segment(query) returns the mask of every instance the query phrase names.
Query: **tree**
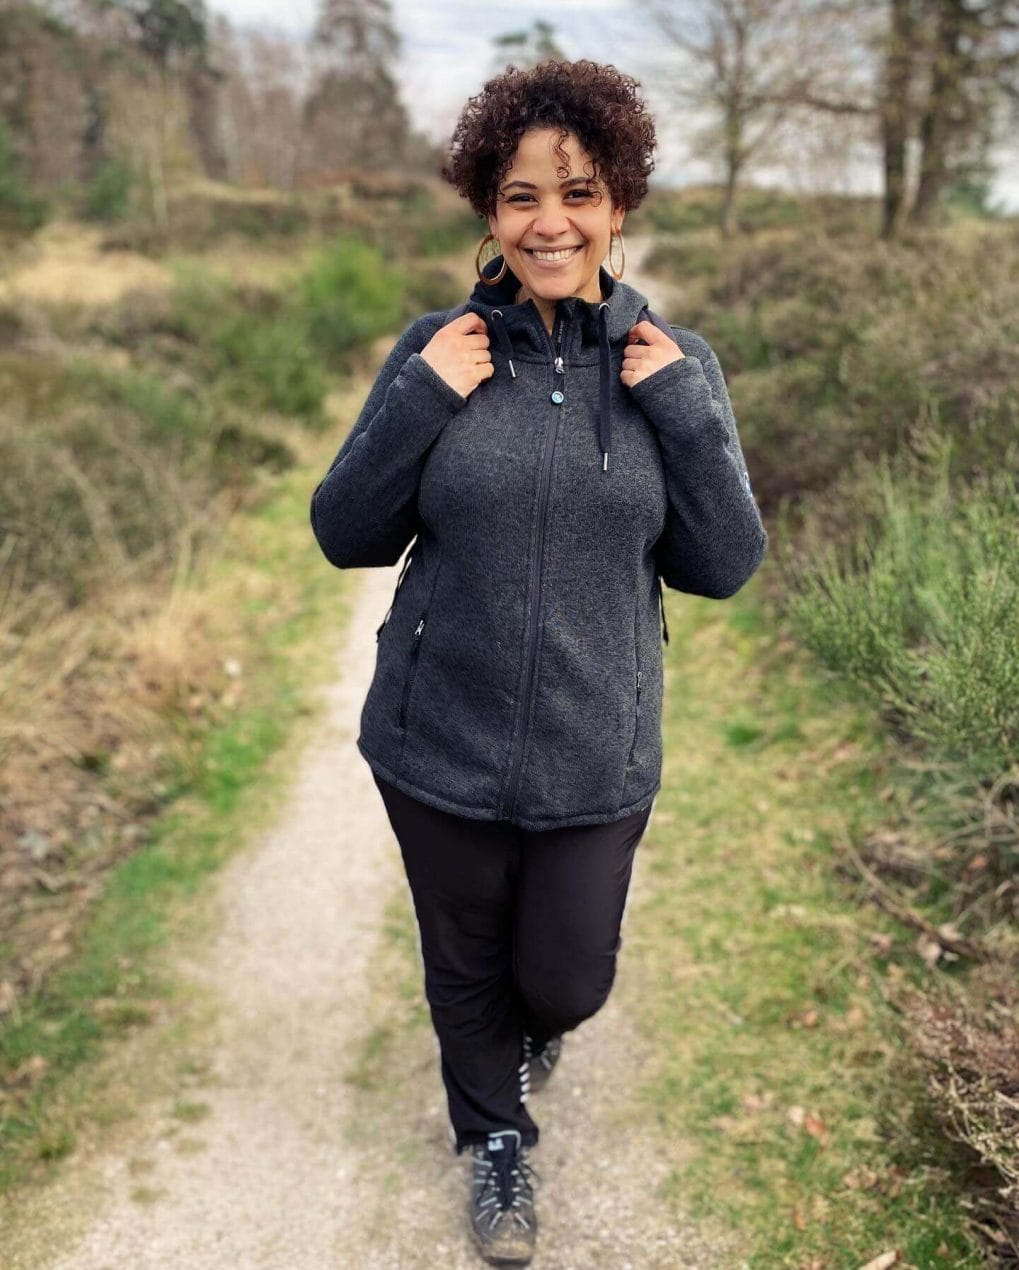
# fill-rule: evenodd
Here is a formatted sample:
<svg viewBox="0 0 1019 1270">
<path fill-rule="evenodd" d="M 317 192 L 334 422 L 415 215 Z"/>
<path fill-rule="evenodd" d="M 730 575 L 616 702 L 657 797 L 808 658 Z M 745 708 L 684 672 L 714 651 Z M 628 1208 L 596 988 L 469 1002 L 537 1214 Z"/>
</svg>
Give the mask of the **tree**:
<svg viewBox="0 0 1019 1270">
<path fill-rule="evenodd" d="M 663 88 L 682 109 L 683 118 L 707 120 L 689 131 L 688 138 L 721 167 L 723 198 L 720 226 L 724 237 L 735 232 L 735 197 L 744 174 L 754 165 L 779 155 L 783 141 L 807 126 L 805 115 L 823 101 L 825 109 L 848 118 L 865 118 L 874 111 L 873 99 L 851 45 L 840 36 L 845 17 L 839 8 L 822 0 L 700 0 L 694 5 L 674 0 L 653 0 L 650 13 L 666 40 L 689 57 L 681 75 L 671 68 Z"/>
<path fill-rule="evenodd" d="M 532 24 L 531 28 L 507 33 L 494 37 L 495 50 L 492 74 L 500 74 L 510 63 L 521 69 L 529 69 L 548 59 L 565 60 L 565 56 L 554 37 L 555 27 L 545 20 L 537 19 Z"/>
<path fill-rule="evenodd" d="M 933 223 L 954 180 L 969 181 L 984 164 L 995 130 L 996 109 L 1004 96 L 1016 101 L 1018 53 L 1014 36 L 1019 27 L 1019 7 L 1014 0 L 924 0 L 931 30 L 929 86 L 919 120 L 920 168 L 916 196 L 908 217 L 913 224 Z"/>
<path fill-rule="evenodd" d="M 401 101 L 393 69 L 401 45 L 393 22 L 390 0 L 323 0 L 310 42 L 317 75 L 304 109 L 305 165 L 319 168 L 356 167 L 375 170 L 399 163 L 406 149 L 410 130 L 407 112 Z"/>
<path fill-rule="evenodd" d="M 205 62 L 208 40 L 204 0 L 120 0 L 121 7 L 132 19 L 136 44 L 145 57 L 157 68 L 159 79 L 159 106 L 152 145 L 149 151 L 149 170 L 154 212 L 157 223 L 165 229 L 169 222 L 166 175 L 166 162 L 171 70 L 180 62 L 190 59 Z"/>
<path fill-rule="evenodd" d="M 723 232 L 732 231 L 734 195 L 742 174 L 796 122 L 799 141 L 821 121 L 830 154 L 840 151 L 840 139 L 831 134 L 835 121 L 857 118 L 881 149 L 883 162 L 882 236 L 892 236 L 905 222 L 931 222 L 955 181 L 965 186 L 986 177 L 987 154 L 1001 126 L 998 116 L 1017 103 L 1015 31 L 1019 30 L 1018 0 L 712 0 L 704 12 L 660 0 L 652 12 L 668 39 L 691 56 L 692 72 L 673 92 L 713 121 L 698 136 L 724 167 Z M 907 158 L 911 142 L 919 151 L 919 175 L 912 205 L 907 184 Z"/>
</svg>

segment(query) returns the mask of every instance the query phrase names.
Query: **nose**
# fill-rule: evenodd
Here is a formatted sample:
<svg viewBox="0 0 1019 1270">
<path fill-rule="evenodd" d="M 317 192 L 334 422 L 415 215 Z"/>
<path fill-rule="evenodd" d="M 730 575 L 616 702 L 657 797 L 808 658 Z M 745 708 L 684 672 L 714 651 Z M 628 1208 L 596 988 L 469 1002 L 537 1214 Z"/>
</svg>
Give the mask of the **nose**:
<svg viewBox="0 0 1019 1270">
<path fill-rule="evenodd" d="M 536 218 L 533 225 L 534 232 L 542 237 L 553 238 L 560 236 L 564 233 L 569 232 L 569 220 L 561 209 L 547 208 L 541 211 Z"/>
</svg>

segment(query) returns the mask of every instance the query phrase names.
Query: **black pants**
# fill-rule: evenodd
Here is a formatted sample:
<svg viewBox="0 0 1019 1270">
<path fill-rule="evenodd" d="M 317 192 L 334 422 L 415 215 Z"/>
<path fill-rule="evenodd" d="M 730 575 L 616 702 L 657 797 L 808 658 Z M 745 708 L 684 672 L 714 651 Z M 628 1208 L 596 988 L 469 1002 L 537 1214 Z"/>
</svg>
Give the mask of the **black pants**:
<svg viewBox="0 0 1019 1270">
<path fill-rule="evenodd" d="M 533 1053 L 598 1011 L 609 995 L 622 942 L 620 931 L 635 852 L 651 813 L 651 806 L 615 823 L 526 832 L 506 820 L 484 821 L 461 817 L 431 807 L 405 794 L 373 772 L 402 854 L 419 927 L 426 995 L 441 1054 L 441 1068 L 458 1154 L 496 1128 L 518 1128 L 525 1146 L 537 1143 L 540 1131 L 528 1112 L 523 1033 L 531 1037 Z"/>
</svg>

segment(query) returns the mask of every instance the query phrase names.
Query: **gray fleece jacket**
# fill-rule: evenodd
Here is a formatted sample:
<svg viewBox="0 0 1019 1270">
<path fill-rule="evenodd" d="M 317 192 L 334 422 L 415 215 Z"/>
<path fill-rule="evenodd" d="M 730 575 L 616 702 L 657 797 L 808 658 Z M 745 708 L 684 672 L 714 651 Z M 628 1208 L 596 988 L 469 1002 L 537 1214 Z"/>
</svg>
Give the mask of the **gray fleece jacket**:
<svg viewBox="0 0 1019 1270">
<path fill-rule="evenodd" d="M 506 819 L 529 830 L 616 821 L 650 805 L 661 784 L 663 669 L 661 581 L 674 590 L 720 599 L 734 595 L 760 566 L 769 540 L 753 497 L 722 371 L 707 341 L 690 329 L 670 327 L 686 358 L 668 363 L 629 389 L 619 379 L 627 334 L 647 304 L 647 297 L 601 268 L 602 304 L 575 297 L 559 301 L 551 337 L 533 301 L 513 303 L 519 284 L 509 269 L 500 285 L 478 283 L 465 307 L 485 317 L 495 372 L 465 399 L 419 355 L 450 314 L 430 311 L 410 324 L 387 357 L 357 421 L 312 497 L 311 524 L 325 557 L 340 569 L 394 565 L 414 538 L 378 636 L 376 668 L 361 714 L 358 748 L 373 770 L 408 794 L 436 808 L 479 820 Z M 498 256 L 485 269 L 490 276 L 503 264 Z"/>
</svg>

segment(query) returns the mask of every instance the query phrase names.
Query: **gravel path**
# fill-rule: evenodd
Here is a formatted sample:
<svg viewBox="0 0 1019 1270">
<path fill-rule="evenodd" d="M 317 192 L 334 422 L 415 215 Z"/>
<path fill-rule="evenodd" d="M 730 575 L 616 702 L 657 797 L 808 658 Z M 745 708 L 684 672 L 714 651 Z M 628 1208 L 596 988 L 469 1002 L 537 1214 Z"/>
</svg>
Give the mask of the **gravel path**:
<svg viewBox="0 0 1019 1270">
<path fill-rule="evenodd" d="M 122 1047 L 147 1095 L 136 1117 L 108 1131 L 96 1149 L 83 1143 L 48 1187 L 29 1197 L 3 1262 L 11 1270 L 310 1270 L 481 1266 L 465 1232 L 469 1155 L 454 1155 L 431 1026 L 402 1028 L 386 1052 L 386 1094 L 366 1134 L 356 1101 L 366 1095 L 344 1078 L 384 1007 L 373 966 L 388 901 L 407 894 L 399 852 L 369 771 L 354 746 L 360 710 L 374 664 L 376 625 L 390 602 L 397 570 L 364 570 L 321 726 L 315 729 L 276 825 L 221 869 L 211 890 L 217 916 L 212 933 L 178 959 L 177 970 L 196 984 L 195 1010 L 208 1009 L 195 1081 L 158 1076 L 159 1022 Z M 567 1270 L 681 1267 L 726 1270 L 741 1266 L 733 1237 L 681 1219 L 655 1192 L 667 1173 L 654 1126 L 630 1097 L 629 1085 L 650 1055 L 631 1025 L 626 933 L 635 905 L 624 916 L 624 943 L 613 993 L 601 1011 L 569 1035 L 552 1082 L 529 1104 L 543 1134 L 530 1159 L 542 1179 L 536 1191 L 540 1242 L 532 1265 Z M 630 901 L 646 884 L 638 847 Z M 180 1101 L 199 1109 L 182 1133 Z"/>
</svg>

